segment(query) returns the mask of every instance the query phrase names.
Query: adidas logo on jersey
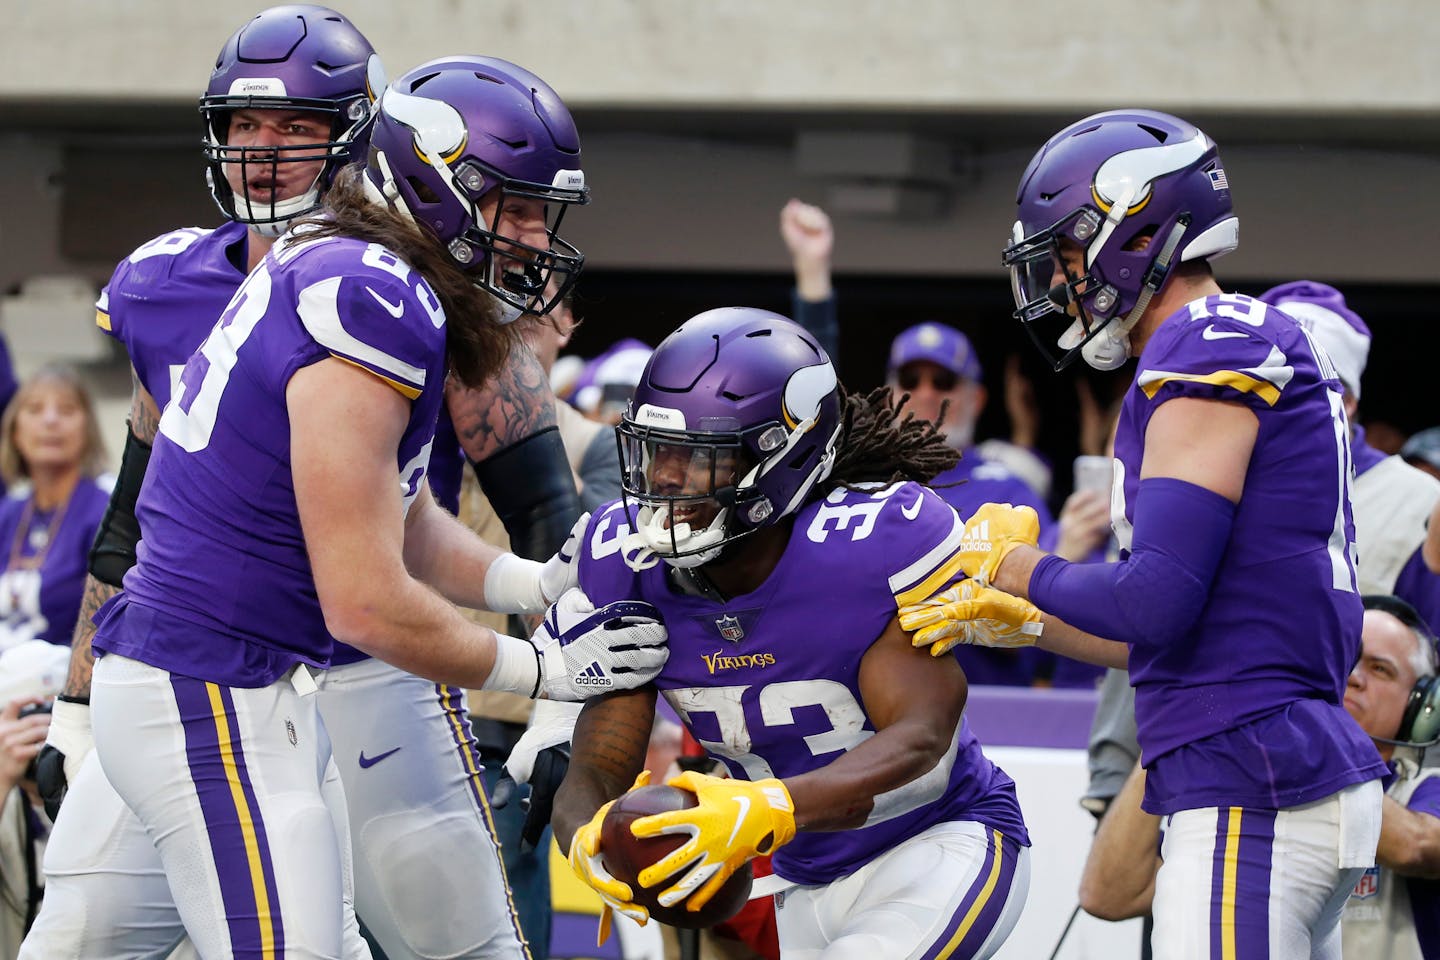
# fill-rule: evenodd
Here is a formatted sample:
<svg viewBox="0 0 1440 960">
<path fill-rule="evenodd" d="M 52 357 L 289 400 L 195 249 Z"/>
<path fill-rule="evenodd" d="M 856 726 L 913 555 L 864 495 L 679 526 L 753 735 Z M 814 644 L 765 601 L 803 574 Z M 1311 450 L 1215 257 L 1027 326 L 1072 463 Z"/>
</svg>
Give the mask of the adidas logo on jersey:
<svg viewBox="0 0 1440 960">
<path fill-rule="evenodd" d="M 613 686 L 613 681 L 604 673 L 597 660 L 573 678 L 573 683 L 578 686 L 608 687 Z"/>
<path fill-rule="evenodd" d="M 966 529 L 961 539 L 959 549 L 964 552 L 989 552 L 992 548 L 989 531 L 989 523 L 986 519 L 974 527 Z"/>
</svg>

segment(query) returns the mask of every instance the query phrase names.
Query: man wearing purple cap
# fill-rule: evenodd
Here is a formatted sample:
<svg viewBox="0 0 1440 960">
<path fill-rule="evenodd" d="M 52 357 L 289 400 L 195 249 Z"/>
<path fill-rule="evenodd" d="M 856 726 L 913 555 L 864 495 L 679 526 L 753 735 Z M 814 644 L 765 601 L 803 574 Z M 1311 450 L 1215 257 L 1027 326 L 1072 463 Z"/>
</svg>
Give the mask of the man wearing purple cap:
<svg viewBox="0 0 1440 960">
<path fill-rule="evenodd" d="M 1028 482 L 999 460 L 987 458 L 974 443 L 974 428 L 987 400 L 982 368 L 970 340 L 956 328 L 937 322 L 924 322 L 902 331 L 891 344 L 886 380 L 897 403 L 903 394 L 909 394 L 908 407 L 917 417 L 937 422 L 950 445 L 961 451 L 960 463 L 932 479 L 929 484 L 965 519 L 987 502 L 1001 502 L 1034 507 L 1041 523 L 1041 544 L 1069 559 L 1082 559 L 1096 541 L 1082 537 L 1065 538 L 1064 522 L 1054 523 L 1044 499 Z M 1041 651 L 961 646 L 955 651 L 971 683 L 1028 686 L 1033 682 L 1039 662 L 1047 656 Z M 1077 680 L 1083 683 L 1095 673 L 1076 663 Z"/>
<path fill-rule="evenodd" d="M 1356 418 L 1372 334 L 1362 318 L 1347 306 L 1342 292 L 1323 283 L 1301 280 L 1274 287 L 1258 297 L 1294 318 L 1329 355 L 1344 388 L 1344 407 L 1351 426 L 1351 446 L 1356 476 L 1352 497 L 1355 521 L 1359 584 L 1363 594 L 1394 594 L 1410 602 L 1433 629 L 1440 629 L 1440 580 L 1426 568 L 1422 549 L 1429 515 L 1440 499 L 1440 482 L 1406 462 L 1401 455 L 1388 456 L 1366 443 L 1365 431 Z"/>
</svg>

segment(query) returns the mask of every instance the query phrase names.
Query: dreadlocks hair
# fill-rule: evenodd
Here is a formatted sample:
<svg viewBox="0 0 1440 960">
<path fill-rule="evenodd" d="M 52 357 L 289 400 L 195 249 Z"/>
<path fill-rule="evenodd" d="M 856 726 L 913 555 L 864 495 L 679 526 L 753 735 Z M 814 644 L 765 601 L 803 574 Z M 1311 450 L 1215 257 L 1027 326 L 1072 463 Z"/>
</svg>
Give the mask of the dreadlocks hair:
<svg viewBox="0 0 1440 960">
<path fill-rule="evenodd" d="M 842 429 L 836 464 L 820 491 L 822 496 L 838 488 L 854 489 L 860 483 L 926 482 L 959 463 L 960 453 L 948 444 L 935 421 L 919 418 L 912 412 L 903 412 L 908 394 L 895 401 L 888 386 L 881 386 L 863 395 L 843 394 Z"/>
<path fill-rule="evenodd" d="M 451 261 L 438 241 L 407 218 L 370 199 L 363 188 L 361 167 L 353 166 L 343 169 L 325 195 L 324 204 L 316 214 L 298 222 L 296 233 L 306 240 L 327 237 L 348 237 L 384 246 L 426 279 L 445 312 L 447 358 L 452 375 L 466 387 L 477 388 L 500 372 L 508 360 L 510 350 L 519 338 L 512 325 L 500 324 L 497 304 Z"/>
</svg>

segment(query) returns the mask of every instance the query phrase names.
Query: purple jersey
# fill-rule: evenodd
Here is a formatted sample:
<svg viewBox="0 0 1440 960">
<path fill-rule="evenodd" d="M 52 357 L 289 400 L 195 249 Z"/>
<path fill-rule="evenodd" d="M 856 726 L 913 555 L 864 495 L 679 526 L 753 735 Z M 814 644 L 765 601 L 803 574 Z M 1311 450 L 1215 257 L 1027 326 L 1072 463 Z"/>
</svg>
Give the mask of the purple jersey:
<svg viewBox="0 0 1440 960">
<path fill-rule="evenodd" d="M 177 673 L 240 687 L 267 686 L 297 661 L 323 667 L 331 662 L 332 641 L 325 629 L 296 508 L 290 466 L 291 431 L 285 399 L 286 385 L 298 369 L 332 356 L 365 369 L 414 402 L 397 453 L 397 482 L 407 509 L 424 480 L 445 378 L 444 313 L 426 281 L 383 247 L 350 239 L 328 239 L 278 244 L 237 291 L 209 336 L 187 363 L 172 401 L 165 410 L 136 513 L 144 532 L 137 565 L 125 576 L 125 590 L 105 611 L 94 645 L 99 650 L 122 654 Z"/>
<path fill-rule="evenodd" d="M 974 446 L 963 451 L 959 463 L 953 468 L 934 477 L 929 485 L 964 518 L 968 519 L 984 503 L 1007 503 L 1032 506 L 1041 518 L 1041 548 L 1053 547 L 1054 523 L 1044 500 L 1022 479 L 1002 463 L 984 460 Z M 971 684 L 1030 686 L 1038 668 L 1050 658 L 1037 648 L 1010 649 L 960 645 L 955 648 L 956 659 L 960 662 Z"/>
<path fill-rule="evenodd" d="M 918 484 L 906 483 L 857 491 L 838 490 L 798 511 L 789 542 L 775 570 L 755 592 L 725 602 L 678 592 L 664 563 L 635 574 L 620 558 L 620 542 L 630 529 L 621 502 L 597 510 L 587 529 L 579 567 L 580 585 L 596 603 L 627 597 L 640 597 L 660 609 L 668 629 L 670 656 L 655 684 L 700 744 L 740 779 L 791 778 L 824 766 L 875 734 L 858 686 L 862 656 L 897 615 L 898 605 L 921 599 L 953 580 L 963 523 L 942 500 Z M 962 718 L 949 754 L 928 775 L 877 799 L 871 825 L 841 832 L 802 833 L 773 855 L 775 873 L 804 885 L 834 881 L 939 821 L 976 820 L 1029 845 L 1011 779 L 987 759 Z"/>
<path fill-rule="evenodd" d="M 1163 322 L 1143 349 L 1134 381 L 1124 400 L 1115 441 L 1123 506 L 1114 523 L 1122 549 L 1128 549 L 1147 426 L 1156 408 L 1171 398 L 1190 397 L 1244 404 L 1258 417 L 1259 429 L 1228 545 L 1209 590 L 1209 600 L 1183 641 L 1171 644 L 1134 644 L 1129 657 L 1140 742 L 1148 771 L 1146 809 L 1156 813 L 1219 805 L 1277 808 L 1308 802 L 1385 772 L 1373 745 L 1340 705 L 1347 677 L 1358 653 L 1362 610 L 1356 584 L 1350 490 L 1353 472 L 1340 386 L 1329 360 L 1294 321 L 1258 300 L 1234 294 L 1193 301 Z"/>
<path fill-rule="evenodd" d="M 0 650 L 25 640 L 42 639 L 54 644 L 69 645 L 77 621 L 88 564 L 88 554 L 109 499 L 110 489 L 92 479 L 81 477 L 63 510 L 43 512 L 32 510 L 30 493 L 0 500 L 0 549 L 7 548 L 5 567 L 0 572 Z"/>
<path fill-rule="evenodd" d="M 248 255 L 248 228 L 242 223 L 228 222 L 215 229 L 192 227 L 175 230 L 144 243 L 118 265 L 97 303 L 96 325 L 123 344 L 140 383 L 163 411 L 177 387 L 188 360 L 209 333 L 245 278 L 244 265 Z M 365 658 L 360 652 L 342 645 L 336 649 L 335 662 L 345 663 Z"/>
<path fill-rule="evenodd" d="M 98 326 L 125 346 L 140 383 L 162 410 L 168 402 L 186 363 L 230 301 L 246 274 L 237 264 L 246 262 L 246 226 L 231 221 L 217 229 L 185 228 L 167 233 L 142 245 L 118 265 L 96 304 Z"/>
</svg>

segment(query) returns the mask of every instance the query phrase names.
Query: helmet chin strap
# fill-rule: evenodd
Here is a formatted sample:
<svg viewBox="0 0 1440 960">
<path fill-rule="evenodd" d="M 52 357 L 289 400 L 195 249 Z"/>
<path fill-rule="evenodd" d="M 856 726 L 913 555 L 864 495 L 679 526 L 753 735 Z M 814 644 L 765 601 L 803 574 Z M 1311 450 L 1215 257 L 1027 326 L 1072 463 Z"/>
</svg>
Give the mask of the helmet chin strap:
<svg viewBox="0 0 1440 960">
<path fill-rule="evenodd" d="M 287 230 L 294 219 L 315 209 L 319 204 L 319 189 L 313 186 L 308 192 L 299 196 L 270 203 L 258 204 L 239 194 L 235 195 L 234 202 L 237 216 L 257 218 L 266 213 L 268 222 L 246 222 L 248 227 L 261 236 L 271 239 L 278 238 Z"/>
<path fill-rule="evenodd" d="M 1170 263 L 1191 220 L 1188 214 L 1182 214 L 1172 228 L 1146 275 L 1136 304 L 1122 320 L 1109 324 L 1082 347 L 1081 354 L 1088 365 L 1097 370 L 1109 371 L 1119 368 L 1131 354 L 1129 334 L 1148 308 L 1152 299 L 1168 278 Z"/>
</svg>

